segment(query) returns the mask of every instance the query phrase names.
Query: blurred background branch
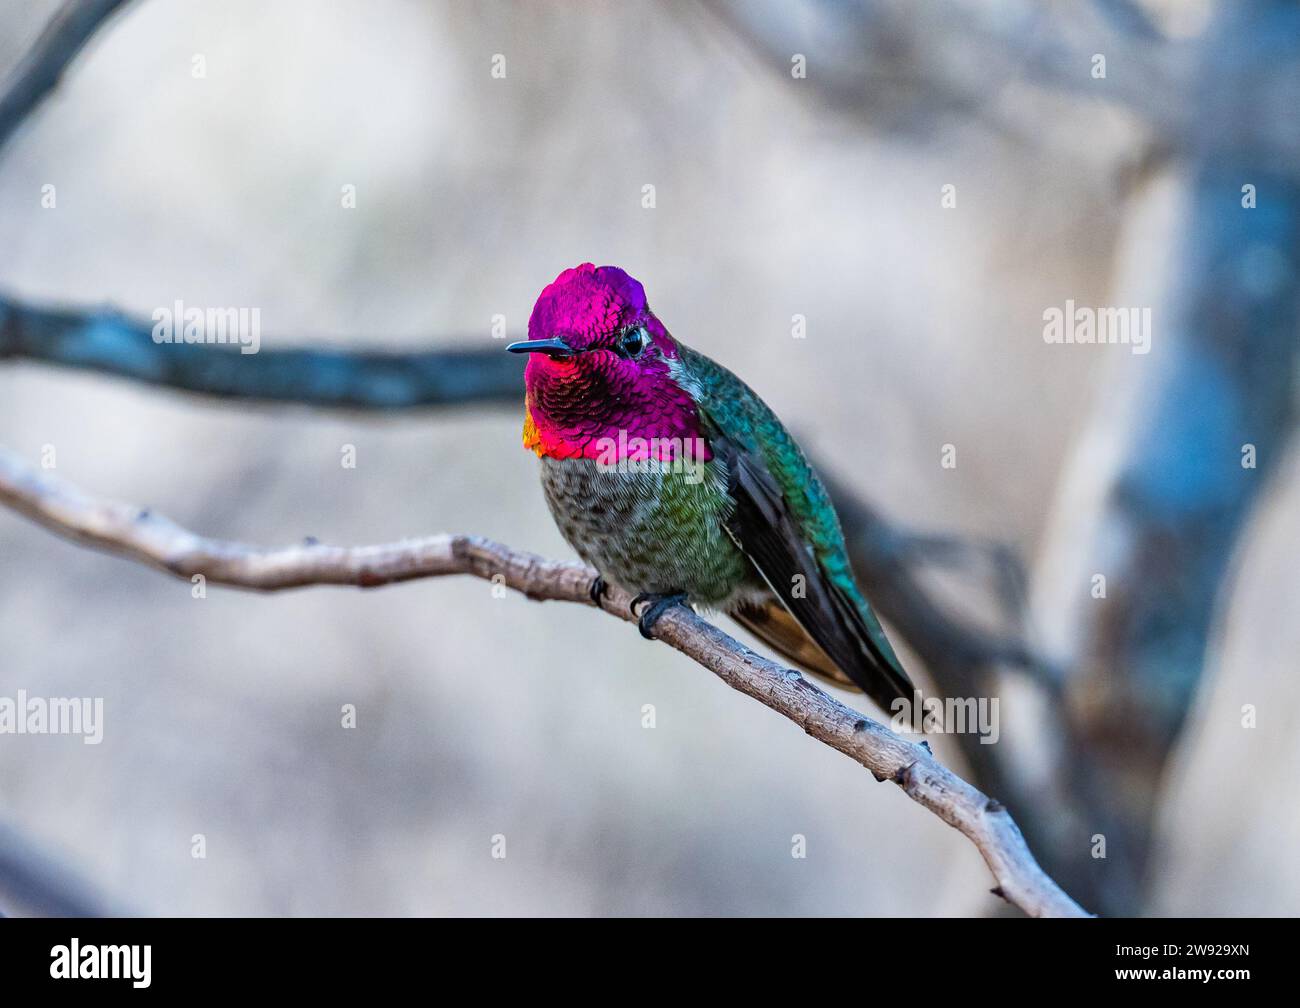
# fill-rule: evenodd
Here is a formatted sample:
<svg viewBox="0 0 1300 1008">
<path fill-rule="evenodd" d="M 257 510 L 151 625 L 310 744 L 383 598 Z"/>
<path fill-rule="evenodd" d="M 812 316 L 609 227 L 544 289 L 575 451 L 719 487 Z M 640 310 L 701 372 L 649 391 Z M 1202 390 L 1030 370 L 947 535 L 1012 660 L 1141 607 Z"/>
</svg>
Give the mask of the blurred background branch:
<svg viewBox="0 0 1300 1008">
<path fill-rule="evenodd" d="M 744 42 L 765 65 L 785 72 L 793 52 L 818 53 L 807 80 L 834 107 L 873 130 L 897 131 L 915 137 L 929 135 L 946 120 L 989 127 L 1026 145 L 1077 142 L 1054 132 L 1032 132 L 1026 128 L 1023 104 L 1016 89 L 1046 90 L 1065 98 L 1114 100 L 1126 105 L 1165 136 L 1182 132 L 1190 115 L 1182 76 L 1181 47 L 1163 40 L 1139 8 L 1125 0 L 1045 4 L 1024 0 L 990 3 L 975 0 L 942 0 L 921 4 L 900 0 L 860 0 L 844 3 L 749 3 L 742 0 L 703 0 L 704 8 Z M 1100 81 L 1089 75 L 1093 55 L 1103 53 L 1116 70 Z"/>
<path fill-rule="evenodd" d="M 100 917 L 109 915 L 110 909 L 89 884 L 70 870 L 65 864 L 51 856 L 48 850 L 7 823 L 0 821 L 0 912 L 0 916 L 19 914 L 47 917 Z"/>
<path fill-rule="evenodd" d="M 0 149 L 4 146 L 30 113 L 56 88 L 66 69 L 85 45 L 128 0 L 69 0 L 58 9 L 44 31 L 10 78 L 0 84 Z"/>
<path fill-rule="evenodd" d="M 155 343 L 150 326 L 109 310 L 89 311 L 37 307 L 0 295 L 0 360 L 21 359 L 90 370 L 155 385 L 214 397 L 272 403 L 295 403 L 317 407 L 387 411 L 462 404 L 521 402 L 522 364 L 496 341 L 484 348 L 465 347 L 409 352 L 334 349 L 318 347 L 259 348 L 255 354 L 205 343 Z"/>
<path fill-rule="evenodd" d="M 1275 53 L 1300 16 L 1288 0 L 1249 0 L 1219 5 L 1218 25 L 1195 42 L 1167 40 L 1140 5 L 1129 0 L 1078 0 L 1074 3 L 1045 4 L 1024 0 L 990 3 L 979 0 L 942 0 L 921 4 L 900 0 L 861 0 L 845 3 L 750 3 L 739 0 L 704 0 L 705 7 L 747 43 L 766 65 L 785 73 L 793 51 L 816 51 L 820 60 L 807 79 L 838 108 L 862 121 L 865 127 L 925 134 L 944 116 L 987 123 L 1028 143 L 1088 144 L 1089 136 L 1026 131 L 1019 87 L 1044 92 L 1056 100 L 1112 103 L 1135 115 L 1158 143 L 1185 152 L 1211 143 L 1222 149 L 1253 150 L 1292 173 L 1300 173 L 1300 130 L 1289 111 L 1300 105 L 1300 67 L 1291 59 L 1251 59 L 1250 53 Z M 1104 77 L 1093 74 L 1096 56 L 1104 57 Z M 1214 62 L 1214 75 L 1202 73 L 1206 60 Z"/>
</svg>

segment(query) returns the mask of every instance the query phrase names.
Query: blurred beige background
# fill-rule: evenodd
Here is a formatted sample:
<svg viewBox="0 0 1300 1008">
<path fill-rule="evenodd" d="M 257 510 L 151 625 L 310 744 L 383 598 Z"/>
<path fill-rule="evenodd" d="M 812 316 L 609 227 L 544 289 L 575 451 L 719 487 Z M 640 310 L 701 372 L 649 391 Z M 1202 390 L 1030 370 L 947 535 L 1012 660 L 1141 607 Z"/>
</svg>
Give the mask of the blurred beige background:
<svg viewBox="0 0 1300 1008">
<path fill-rule="evenodd" d="M 929 141 L 882 138 L 827 110 L 781 67 L 766 67 L 694 5 L 141 0 L 100 36 L 0 159 L 0 287 L 33 300 L 111 304 L 141 316 L 168 304 L 260 306 L 265 347 L 312 341 L 395 347 L 489 338 L 494 313 L 521 333 L 534 297 L 562 269 L 584 260 L 621 265 L 643 281 L 655 310 L 677 336 L 741 372 L 838 477 L 909 525 L 1007 539 L 1032 560 L 1065 453 L 1090 410 L 1105 407 L 1107 348 L 1045 345 L 1043 306 L 1104 299 L 1123 236 L 1116 195 L 1126 124 L 1090 109 L 1057 130 L 1088 139 L 1027 158 L 1009 141 L 955 131 Z M 215 588 L 197 601 L 186 583 L 64 543 L 0 511 L 0 693 L 105 697 L 105 741 L 0 736 L 0 813 L 128 910 L 153 914 L 973 914 L 997 909 L 981 859 L 957 832 L 675 653 L 579 608 L 494 597 L 479 580 L 428 580 L 369 592 L 317 589 L 264 598 Z M 95 493 L 145 504 L 204 534 L 273 545 L 306 536 L 357 544 L 446 530 L 480 533 L 551 556 L 571 555 L 548 518 L 515 410 L 429 412 L 390 418 L 218 404 L 92 376 L 9 362 L 0 367 L 0 441 L 31 459 L 55 445 L 60 475 Z M 1300 470 L 1285 465 L 1229 585 L 1221 649 L 1173 770 L 1152 908 L 1163 913 L 1300 913 L 1296 654 L 1300 652 L 1300 588 L 1295 577 Z M 10 69 L 56 5 L 43 1 L 0 10 L 0 71 Z M 1243 733 L 1238 710 L 1257 703 L 1260 727 Z M 944 442 L 960 445 L 956 470 L 939 466 Z M 792 314 L 808 316 L 808 339 L 790 339 Z M 807 836 L 808 858 L 791 859 L 791 835 Z M 958 186 L 958 209 L 940 208 L 945 183 Z M 345 703 L 358 705 L 358 728 L 338 724 Z M 507 79 L 489 76 L 493 53 L 506 55 Z M 57 209 L 40 207 L 43 184 L 57 185 Z M 340 208 L 342 185 L 356 185 L 357 209 Z M 189 856 L 194 833 L 207 836 L 207 859 Z M 358 468 L 340 467 L 342 445 L 356 445 Z M 656 186 L 657 208 L 641 208 L 643 184 Z M 656 705 L 657 728 L 641 727 L 643 704 Z M 490 857 L 496 833 L 507 837 L 507 859 Z M 193 55 L 206 58 L 207 78 L 191 77 Z"/>
</svg>

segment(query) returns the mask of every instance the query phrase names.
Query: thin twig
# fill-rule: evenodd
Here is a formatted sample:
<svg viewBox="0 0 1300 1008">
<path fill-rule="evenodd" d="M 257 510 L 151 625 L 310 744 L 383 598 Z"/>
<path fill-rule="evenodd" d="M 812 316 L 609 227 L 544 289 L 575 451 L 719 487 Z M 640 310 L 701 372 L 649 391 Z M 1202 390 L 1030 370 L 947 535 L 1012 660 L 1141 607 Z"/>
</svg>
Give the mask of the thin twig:
<svg viewBox="0 0 1300 1008">
<path fill-rule="evenodd" d="M 59 535 L 145 563 L 184 578 L 203 577 L 210 582 L 265 592 L 320 583 L 371 587 L 422 577 L 468 574 L 506 585 L 533 599 L 593 604 L 588 593 L 595 572 L 579 563 L 550 561 L 476 536 L 445 534 L 376 546 L 336 547 L 311 542 L 270 550 L 201 537 L 152 512 L 121 503 L 100 500 L 0 449 L 0 501 Z M 881 780 L 893 780 L 912 798 L 968 837 L 981 853 L 996 882 L 996 892 L 1031 916 L 1082 916 L 1086 913 L 1040 869 L 1008 811 L 940 764 L 925 745 L 908 741 L 821 691 L 798 674 L 759 656 L 686 608 L 670 609 L 654 627 L 655 636 L 716 674 L 723 682 L 792 720 L 813 737 L 859 762 Z M 607 612 L 630 621 L 630 595 L 613 586 L 600 605 Z"/>
</svg>

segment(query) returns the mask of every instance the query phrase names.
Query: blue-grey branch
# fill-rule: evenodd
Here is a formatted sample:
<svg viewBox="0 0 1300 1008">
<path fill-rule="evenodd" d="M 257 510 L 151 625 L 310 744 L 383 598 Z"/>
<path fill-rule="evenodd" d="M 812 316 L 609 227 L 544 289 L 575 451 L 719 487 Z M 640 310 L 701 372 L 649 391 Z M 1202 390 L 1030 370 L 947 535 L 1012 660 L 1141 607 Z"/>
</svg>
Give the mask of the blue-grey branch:
<svg viewBox="0 0 1300 1008">
<path fill-rule="evenodd" d="M 0 93 L 0 148 L 6 143 L 33 110 L 58 84 L 65 70 L 89 40 L 119 8 L 123 7 L 130 0 L 70 0 L 61 6 L 10 78 L 6 80 Z"/>
<path fill-rule="evenodd" d="M 95 371 L 154 385 L 222 398 L 304 404 L 317 407 L 392 410 L 486 402 L 522 403 L 522 362 L 502 349 L 504 342 L 481 336 L 479 344 L 410 352 L 298 347 L 268 347 L 265 339 L 258 353 L 242 354 L 237 347 L 202 343 L 155 343 L 150 325 L 106 309 L 89 311 L 35 306 L 0 295 L 0 359 L 22 359 Z"/>
</svg>

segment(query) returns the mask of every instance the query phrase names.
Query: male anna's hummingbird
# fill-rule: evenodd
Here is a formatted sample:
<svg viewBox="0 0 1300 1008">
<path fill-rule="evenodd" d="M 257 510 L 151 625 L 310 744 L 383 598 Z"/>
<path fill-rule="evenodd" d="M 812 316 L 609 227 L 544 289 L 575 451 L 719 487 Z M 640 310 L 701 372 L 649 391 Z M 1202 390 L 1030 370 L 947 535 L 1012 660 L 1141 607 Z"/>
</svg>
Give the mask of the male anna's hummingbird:
<svg viewBox="0 0 1300 1008">
<path fill-rule="evenodd" d="M 598 573 L 592 597 L 599 597 L 606 579 L 637 595 L 643 636 L 670 604 L 689 603 L 723 610 L 787 658 L 837 684 L 860 688 L 887 711 L 895 698 L 912 699 L 914 689 L 851 572 L 837 515 L 825 490 L 796 443 L 770 408 L 732 372 L 674 339 L 650 309 L 642 285 L 618 267 L 585 264 L 565 271 L 541 293 L 529 319 L 527 339 L 506 349 L 528 353 L 523 444 L 540 457 L 546 502 L 563 536 Z"/>
</svg>

